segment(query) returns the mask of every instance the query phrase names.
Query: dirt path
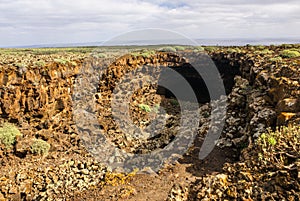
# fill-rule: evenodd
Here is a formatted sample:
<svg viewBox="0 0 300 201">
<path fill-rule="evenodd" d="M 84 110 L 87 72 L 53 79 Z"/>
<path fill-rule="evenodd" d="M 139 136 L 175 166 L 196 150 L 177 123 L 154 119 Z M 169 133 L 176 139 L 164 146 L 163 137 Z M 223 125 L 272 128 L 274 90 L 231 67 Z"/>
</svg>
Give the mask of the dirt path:
<svg viewBox="0 0 300 201">
<path fill-rule="evenodd" d="M 131 180 L 131 181 L 123 185 L 114 186 L 108 185 L 101 189 L 94 189 L 86 191 L 79 195 L 76 200 L 82 200 L 125 201 L 161 201 L 166 200 L 172 187 L 175 185 L 179 185 L 187 188 L 200 177 L 207 174 L 211 174 L 213 175 L 222 172 L 222 167 L 225 162 L 233 162 L 237 160 L 236 152 L 230 148 L 222 149 L 216 147 L 210 155 L 206 159 L 201 161 L 197 157 L 199 150 L 199 146 L 195 145 L 190 151 L 189 154 L 185 156 L 174 164 L 163 168 L 157 173 L 150 173 L 145 172 L 140 174 L 136 174 Z M 188 195 L 189 197 L 193 197 L 193 195 Z"/>
</svg>

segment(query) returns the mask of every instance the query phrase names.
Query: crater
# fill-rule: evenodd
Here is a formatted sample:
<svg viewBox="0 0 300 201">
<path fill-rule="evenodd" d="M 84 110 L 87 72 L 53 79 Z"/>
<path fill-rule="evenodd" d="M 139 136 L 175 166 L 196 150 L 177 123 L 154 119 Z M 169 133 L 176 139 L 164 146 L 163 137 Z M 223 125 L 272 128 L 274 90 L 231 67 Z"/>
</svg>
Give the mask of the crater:
<svg viewBox="0 0 300 201">
<path fill-rule="evenodd" d="M 126 74 L 139 68 L 141 72 L 150 71 L 146 66 L 155 71 L 156 67 L 161 66 L 172 69 L 177 72 L 176 76 L 180 76 L 184 78 L 192 88 L 197 100 L 195 102 L 201 106 L 221 97 L 211 97 L 207 87 L 203 78 L 188 61 L 184 58 L 172 53 L 164 53 L 160 52 L 148 58 L 127 55 L 123 56 L 110 65 L 106 72 L 102 77 L 103 82 L 100 82 L 99 89 L 102 97 L 98 99 L 99 111 L 99 122 L 106 132 L 108 137 L 120 148 L 135 153 L 143 153 L 150 152 L 156 149 L 164 147 L 174 140 L 180 124 L 180 120 L 181 116 L 178 101 L 181 100 L 189 104 L 190 98 L 189 96 L 176 97 L 170 90 L 160 85 L 161 82 L 166 82 L 173 88 L 180 90 L 182 83 L 177 81 L 179 79 L 170 76 L 167 71 L 158 75 L 158 84 L 150 84 L 142 86 L 140 89 L 134 91 L 129 102 L 129 116 L 131 121 L 143 131 L 154 137 L 148 137 L 142 138 L 131 136 L 136 132 L 134 126 L 127 128 L 126 133 L 122 132 L 120 125 L 115 122 L 111 109 L 110 111 L 112 98 L 120 99 L 124 104 L 128 104 L 122 95 L 131 90 L 130 83 L 134 82 L 139 83 L 143 81 L 144 77 L 135 75 L 132 79 L 126 77 L 127 85 L 123 83 L 122 87 L 118 86 Z M 224 87 L 226 95 L 230 94 L 235 83 L 234 79 L 236 75 L 240 75 L 239 66 L 233 65 L 229 62 L 220 61 L 214 58 L 213 61 L 219 73 L 214 76 L 219 76 Z M 154 128 L 146 129 L 153 121 L 163 118 L 160 108 L 167 113 L 168 117 L 166 121 L 166 125 L 162 130 L 158 131 Z M 129 120 L 124 120 L 121 124 L 124 126 Z M 200 52 L 199 54 L 193 54 L 193 57 L 202 56 Z M 122 105 L 118 108 L 123 111 Z M 217 87 L 212 89 L 219 90 Z M 125 108 L 123 114 L 126 114 Z M 116 88 L 120 88 L 116 91 Z"/>
</svg>

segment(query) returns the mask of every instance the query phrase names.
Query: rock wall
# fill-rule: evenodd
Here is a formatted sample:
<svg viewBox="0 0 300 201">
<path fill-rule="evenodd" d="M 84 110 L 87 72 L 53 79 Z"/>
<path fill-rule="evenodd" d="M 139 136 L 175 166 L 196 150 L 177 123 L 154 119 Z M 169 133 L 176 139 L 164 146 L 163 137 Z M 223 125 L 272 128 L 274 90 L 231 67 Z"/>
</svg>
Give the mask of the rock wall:
<svg viewBox="0 0 300 201">
<path fill-rule="evenodd" d="M 299 121 L 300 104 L 299 75 L 299 71 L 289 66 L 283 66 L 277 67 L 273 64 L 268 63 L 262 58 L 255 56 L 250 53 L 237 53 L 215 52 L 210 55 L 218 67 L 222 75 L 229 97 L 229 103 L 227 125 L 226 129 L 228 138 L 245 138 L 244 135 L 256 137 L 268 127 L 272 127 L 285 124 L 290 121 Z M 30 127 L 39 130 L 44 129 L 51 130 L 57 128 L 64 132 L 67 130 L 72 130 L 68 124 L 72 124 L 72 89 L 76 75 L 80 72 L 82 61 L 77 61 L 77 66 L 73 63 L 69 63 L 65 65 L 58 63 L 49 63 L 45 66 L 40 68 L 25 68 L 0 66 L 0 114 L 2 118 L 9 119 L 20 124 L 25 123 L 30 124 Z M 116 84 L 124 74 L 143 65 L 161 65 L 171 67 L 187 77 L 192 77 L 196 73 L 190 73 L 190 68 L 189 63 L 175 54 L 165 53 L 159 53 L 149 57 L 126 55 L 113 62 L 102 76 L 99 87 L 102 96 L 97 98 L 99 114 L 99 121 L 105 131 L 116 129 L 109 112 L 102 112 L 111 107 L 110 101 L 103 101 L 110 99 Z M 153 92 L 154 88 L 150 87 L 145 93 Z M 143 95 L 134 95 L 133 99 L 137 99 Z M 100 65 L 98 63 L 90 65 Z"/>
<path fill-rule="evenodd" d="M 250 52 L 245 53 L 213 53 L 212 56 L 213 60 L 219 61 L 228 62 L 233 66 L 239 66 L 241 77 L 246 80 L 244 82 L 247 86 L 240 85 L 240 90 L 246 92 L 244 111 L 247 115 L 245 118 L 247 119 L 247 132 L 253 136 L 256 137 L 268 127 L 274 127 L 294 122 L 299 122 L 299 95 L 300 91 L 299 78 L 300 74 L 296 67 L 286 64 L 279 65 L 274 62 L 270 62 L 265 58 L 261 57 Z M 231 100 L 230 95 L 228 100 Z"/>
<path fill-rule="evenodd" d="M 49 142 L 52 146 L 52 150 L 67 150 L 71 147 L 78 144 L 75 139 L 75 135 L 70 134 L 74 134 L 76 129 L 72 120 L 72 86 L 75 76 L 80 68 L 81 61 L 77 61 L 77 65 L 67 64 L 69 65 L 63 65 L 59 63 L 52 62 L 47 64 L 42 68 L 29 67 L 25 69 L 12 66 L 0 66 L 0 114 L 1 118 L 17 124 L 24 136 L 17 141 L 16 151 L 24 157 L 29 150 L 30 142 L 35 138 L 41 138 Z M 60 135 L 65 133 L 69 135 Z"/>
<path fill-rule="evenodd" d="M 2 146 L 0 146 L 0 163 L 4 167 L 0 179 L 0 199 L 25 199 L 54 198 L 65 193 L 70 194 L 89 188 L 94 180 L 102 182 L 104 171 L 102 166 L 93 162 L 94 158 L 89 158 L 88 163 L 80 161 L 85 161 L 86 153 L 78 136 L 79 132 L 73 120 L 72 105 L 72 96 L 74 96 L 74 80 L 81 72 L 85 72 L 84 66 L 99 66 L 104 60 L 78 60 L 75 65 L 71 62 L 66 64 L 51 62 L 42 67 L 33 67 L 24 68 L 10 65 L 0 66 L 0 123 L 5 120 L 16 123 L 24 135 L 17 139 L 17 143 L 10 153 Z M 224 82 L 227 83 L 228 103 L 226 122 L 223 133 L 218 145 L 241 147 L 251 139 L 256 138 L 268 127 L 273 127 L 294 122 L 300 122 L 300 88 L 299 81 L 300 75 L 297 65 L 279 65 L 273 62 L 268 62 L 263 58 L 250 52 L 242 53 L 230 53 L 222 51 L 217 51 L 210 54 L 223 75 Z M 109 110 L 113 91 L 117 83 L 124 74 L 143 65 L 154 66 L 158 64 L 179 69 L 187 77 L 193 77 L 193 73 L 187 70 L 189 66 L 187 61 L 176 56 L 176 54 L 160 53 L 147 57 L 127 55 L 120 58 L 109 66 L 108 70 L 96 68 L 104 73 L 100 80 L 98 92 L 94 94 L 97 104 L 98 120 L 111 139 L 121 148 L 134 148 L 138 151 L 158 149 L 168 143 L 175 134 L 179 119 L 176 117 L 178 108 L 175 101 L 172 105 L 167 101 L 163 103 L 170 112 L 171 117 L 168 121 L 169 131 L 150 141 L 139 141 L 129 140 L 119 131 L 112 118 L 112 114 Z M 151 114 L 141 110 L 138 106 L 142 101 L 143 96 L 148 98 L 154 103 L 158 102 L 155 86 L 146 86 L 134 94 L 132 100 L 138 103 L 131 103 L 132 117 L 136 124 L 142 126 L 140 119 L 151 121 Z M 30 139 L 41 138 L 51 144 L 50 156 L 45 160 L 44 168 L 37 166 L 40 162 L 29 153 Z M 204 103 L 200 108 L 201 113 L 199 134 L 205 134 L 210 109 L 208 103 Z M 252 170 L 253 166 L 242 169 L 238 164 L 234 171 L 239 175 L 234 179 L 248 177 L 243 174 Z M 226 192 L 231 199 L 237 198 L 239 192 L 248 188 L 236 189 Z M 82 157 L 78 163 L 68 159 L 67 155 L 76 153 Z M 197 190 L 199 199 L 205 197 L 207 192 L 203 187 Z M 220 174 L 215 180 L 227 181 L 227 176 Z M 63 153 L 67 159 L 61 159 L 59 153 Z M 186 190 L 178 187 L 175 193 Z M 211 180 L 204 179 L 204 184 Z M 220 187 L 216 181 L 214 186 Z M 47 164 L 53 162 L 53 167 Z M 233 169 L 228 166 L 228 171 Z M 90 76 L 94 72 L 88 72 Z M 235 182 L 239 185 L 239 179 Z M 266 180 L 266 185 L 270 184 Z M 62 183 L 66 180 L 67 184 Z"/>
</svg>

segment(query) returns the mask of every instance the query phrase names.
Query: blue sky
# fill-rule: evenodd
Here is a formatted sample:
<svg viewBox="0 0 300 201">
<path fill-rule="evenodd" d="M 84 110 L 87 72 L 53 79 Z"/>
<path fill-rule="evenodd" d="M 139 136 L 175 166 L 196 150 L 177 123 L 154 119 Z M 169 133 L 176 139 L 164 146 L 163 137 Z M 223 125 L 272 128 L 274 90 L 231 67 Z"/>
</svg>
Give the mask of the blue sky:
<svg viewBox="0 0 300 201">
<path fill-rule="evenodd" d="M 185 1 L 175 0 L 171 1 L 157 0 L 70 0 L 18 0 L 12 1 L 4 0 L 0 0 L 0 47 L 9 46 L 43 44 L 66 43 L 80 43 L 102 41 L 107 40 L 117 35 L 134 30 L 148 28 L 161 28 L 181 33 L 191 38 L 287 38 L 300 36 L 300 7 L 299 0 L 266 0 L 262 1 L 256 0 L 189 0 Z"/>
</svg>

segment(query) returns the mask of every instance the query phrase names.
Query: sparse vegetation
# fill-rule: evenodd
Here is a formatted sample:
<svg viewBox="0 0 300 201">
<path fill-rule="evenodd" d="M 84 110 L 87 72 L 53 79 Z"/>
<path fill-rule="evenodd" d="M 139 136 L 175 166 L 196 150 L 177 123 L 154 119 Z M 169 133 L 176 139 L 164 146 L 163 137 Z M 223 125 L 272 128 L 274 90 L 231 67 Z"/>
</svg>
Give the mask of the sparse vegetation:
<svg viewBox="0 0 300 201">
<path fill-rule="evenodd" d="M 93 57 L 98 58 L 106 58 L 107 56 L 107 54 L 103 53 L 94 53 L 93 55 L 92 53 Z"/>
<path fill-rule="evenodd" d="M 139 104 L 139 108 L 144 111 L 147 112 L 151 112 L 152 111 L 150 106 L 146 104 Z"/>
<path fill-rule="evenodd" d="M 275 52 L 273 51 L 268 49 L 265 49 L 257 51 L 253 52 L 256 54 L 260 54 L 265 55 L 272 54 Z"/>
<path fill-rule="evenodd" d="M 178 51 L 184 51 L 186 48 L 183 46 L 175 46 L 174 48 Z"/>
<path fill-rule="evenodd" d="M 17 135 L 21 135 L 21 134 L 17 127 L 14 125 L 10 123 L 4 123 L 0 129 L 0 142 L 6 146 L 6 147 L 10 147 L 15 143 Z"/>
<path fill-rule="evenodd" d="M 107 184 L 110 185 L 114 186 L 123 185 L 131 180 L 134 175 L 138 172 L 138 169 L 134 169 L 133 171 L 127 174 L 121 173 L 107 172 L 105 175 L 104 180 L 104 184 L 107 185 Z"/>
<path fill-rule="evenodd" d="M 291 48 L 295 45 L 289 44 L 282 44 L 282 47 L 285 48 Z"/>
<path fill-rule="evenodd" d="M 205 49 L 204 50 L 209 52 L 212 51 L 216 50 L 218 48 L 214 46 L 207 46 L 203 48 Z"/>
<path fill-rule="evenodd" d="M 229 53 L 241 53 L 241 50 L 238 48 L 228 48 L 227 51 Z"/>
<path fill-rule="evenodd" d="M 33 64 L 39 67 L 41 67 L 45 66 L 46 63 L 43 61 L 38 61 Z"/>
<path fill-rule="evenodd" d="M 152 56 L 153 54 L 154 56 L 156 52 L 153 50 L 150 51 L 149 49 L 148 51 L 142 52 L 141 55 L 143 57 L 148 58 Z"/>
<path fill-rule="evenodd" d="M 204 47 L 200 46 L 195 46 L 193 49 L 194 52 L 204 52 L 205 51 Z"/>
<path fill-rule="evenodd" d="M 55 62 L 60 64 L 65 65 L 70 62 L 69 61 L 69 60 L 64 59 L 60 58 L 58 59 L 54 59 Z"/>
<path fill-rule="evenodd" d="M 256 47 L 256 49 L 260 50 L 264 50 L 265 48 L 266 47 L 262 45 L 258 45 L 254 47 Z"/>
<path fill-rule="evenodd" d="M 134 52 L 130 54 L 136 57 L 141 56 L 145 58 L 147 58 L 151 57 L 151 56 L 156 54 L 157 53 L 153 50 L 144 50 L 140 52 Z"/>
<path fill-rule="evenodd" d="M 278 128 L 274 131 L 269 130 L 265 133 L 261 135 L 257 141 L 257 143 L 260 149 L 259 158 L 264 164 L 269 165 L 276 165 L 280 167 L 284 167 L 290 165 L 291 161 L 293 161 L 300 158 L 300 125 L 288 125 L 290 126 Z"/>
<path fill-rule="evenodd" d="M 47 154 L 51 146 L 50 145 L 50 144 L 45 141 L 41 139 L 38 139 L 34 140 L 34 141 L 31 146 L 31 152 L 34 154 L 44 155 Z"/>
<path fill-rule="evenodd" d="M 291 58 L 300 57 L 300 52 L 295 50 L 296 49 L 291 49 L 293 50 L 285 50 L 281 51 L 280 56 L 281 56 L 285 58 Z"/>
<path fill-rule="evenodd" d="M 85 197 L 97 192 L 97 200 L 104 200 L 102 196 L 119 199 L 125 194 L 131 199 L 145 196 L 139 194 L 140 188 L 139 184 L 145 182 L 145 192 L 150 189 L 150 197 L 153 182 L 160 186 L 167 181 L 168 188 L 187 176 L 193 177 L 172 190 L 170 195 L 179 187 L 187 187 L 188 199 L 203 199 L 208 198 L 222 200 L 244 199 L 263 200 L 298 200 L 299 181 L 300 126 L 289 126 L 267 131 L 257 139 L 257 133 L 265 126 L 299 121 L 298 113 L 292 109 L 297 98 L 297 83 L 299 59 L 287 59 L 279 54 L 285 49 L 281 46 L 241 47 L 237 46 L 225 47 L 206 47 L 217 65 L 223 65 L 230 68 L 224 72 L 224 81 L 236 84 L 228 97 L 229 109 L 225 121 L 224 145 L 229 147 L 218 147 L 219 151 L 210 156 L 215 158 L 209 168 L 198 168 L 200 172 L 189 172 L 186 166 L 195 166 L 195 160 L 198 156 L 198 145 L 193 143 L 184 158 L 188 160 L 184 164 L 178 163 L 173 173 L 178 175 L 175 180 L 170 176 L 169 167 L 173 165 L 166 163 L 167 167 L 160 170 L 159 177 L 151 178 L 138 176 L 131 182 L 131 174 L 115 173 L 105 164 L 97 163 L 84 147 L 91 148 L 94 141 L 89 139 L 89 130 L 73 127 L 70 91 L 75 83 L 73 79 L 81 70 L 86 58 L 91 59 L 91 65 L 100 66 L 117 58 L 123 59 L 112 64 L 124 69 L 126 73 L 139 67 L 143 61 L 150 65 L 159 61 L 174 60 L 174 68 L 181 67 L 181 59 L 153 50 L 167 45 L 143 47 L 134 46 L 128 51 L 127 47 L 106 47 L 97 51 L 88 48 L 22 49 L 0 50 L 0 64 L 3 86 L 0 92 L 3 101 L 0 110 L 3 119 L 18 122 L 24 133 L 24 137 L 17 137 L 18 134 L 5 135 L 0 123 L 0 160 L 2 167 L 0 186 L 11 185 L 0 193 L 0 199 L 11 200 L 17 196 L 29 199 L 55 197 L 60 194 L 69 199 L 68 195 Z M 100 125 L 91 125 L 97 129 L 106 130 L 105 137 L 125 152 L 145 154 L 162 149 L 177 136 L 181 116 L 179 103 L 175 96 L 160 95 L 148 85 L 136 92 L 130 101 L 130 116 L 134 124 L 144 130 L 140 139 L 122 131 L 113 122 L 110 105 L 113 89 L 121 78 L 112 71 L 116 68 L 109 68 L 97 85 L 96 98 Z M 200 115 L 197 142 L 203 137 L 209 125 L 211 110 L 209 104 L 199 103 Z M 153 132 L 152 128 L 157 129 L 161 125 L 147 128 L 153 119 L 166 116 L 164 131 Z M 183 46 L 186 52 L 198 57 L 205 47 Z M 123 152 L 112 152 L 113 156 L 108 159 L 114 165 L 123 160 Z M 277 108 L 286 111 L 278 102 L 293 103 L 287 112 L 277 113 Z M 101 59 L 90 58 L 89 51 L 100 55 Z M 300 52 L 300 46 L 293 45 L 288 50 Z M 232 78 L 241 73 L 245 75 L 242 80 Z M 140 172 L 150 173 L 157 170 L 146 168 Z M 181 106 L 188 106 L 190 102 L 180 101 Z M 181 46 L 169 46 L 180 52 Z M 249 79 L 253 80 L 254 86 L 246 84 Z M 155 53 L 155 59 L 144 59 Z M 255 69 L 255 77 L 248 73 Z M 257 111 L 258 117 L 263 117 L 265 122 L 255 116 Z M 72 69 L 73 75 L 64 69 Z M 95 189 L 97 187 L 103 187 L 104 191 Z M 106 193 L 112 189 L 118 190 L 111 193 Z M 172 63 L 168 61 L 168 66 L 172 68 Z M 215 171 L 222 173 L 216 177 Z M 164 191 L 162 199 L 167 198 Z M 256 50 L 261 56 L 254 55 Z M 77 65 L 74 71 L 71 65 Z M 39 157 L 48 153 L 48 157 Z M 182 133 L 188 137 L 189 132 Z M 64 105 L 62 112 L 60 104 Z M 107 52 L 104 48 L 111 48 Z M 81 53 L 87 50 L 88 54 Z M 127 89 L 126 84 L 122 89 Z M 130 56 L 128 52 L 134 52 Z M 60 64 L 54 63 L 54 59 Z M 9 124 L 16 128 L 15 124 Z M 265 101 L 266 92 L 268 96 Z M 158 121 L 154 123 L 165 123 Z"/>
<path fill-rule="evenodd" d="M 178 51 L 174 48 L 176 47 L 166 46 L 168 47 L 163 47 L 159 49 L 159 51 L 166 52 L 174 52 Z"/>
<path fill-rule="evenodd" d="M 274 62 L 281 62 L 282 61 L 282 57 L 278 56 L 276 57 L 270 58 L 269 61 Z"/>
</svg>

